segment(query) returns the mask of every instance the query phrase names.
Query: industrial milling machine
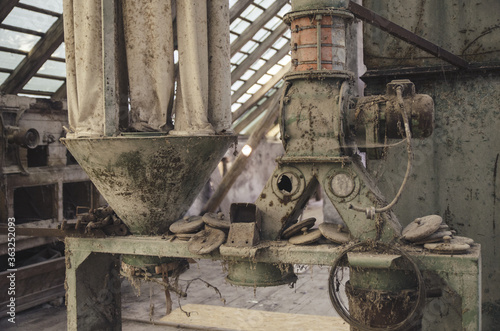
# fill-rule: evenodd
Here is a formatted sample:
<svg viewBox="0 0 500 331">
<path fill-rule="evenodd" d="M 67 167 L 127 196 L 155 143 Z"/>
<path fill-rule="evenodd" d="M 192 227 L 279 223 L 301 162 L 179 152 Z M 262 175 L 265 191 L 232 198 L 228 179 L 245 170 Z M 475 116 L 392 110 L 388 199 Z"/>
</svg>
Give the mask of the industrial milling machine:
<svg viewBox="0 0 500 331">
<path fill-rule="evenodd" d="M 426 304 L 431 297 L 458 310 L 462 330 L 481 330 L 480 289 L 480 246 L 444 236 L 446 242 L 429 246 L 426 239 L 446 227 L 438 215 L 423 215 L 404 230 L 392 209 L 404 188 L 412 166 L 411 139 L 431 136 L 433 128 L 433 102 L 430 96 L 417 94 L 414 85 L 408 80 L 391 81 L 384 96 L 357 97 L 352 87 L 355 78 L 346 65 L 350 40 L 346 31 L 354 19 L 353 8 L 343 1 L 325 0 L 292 0 L 292 11 L 284 17 L 291 30 L 292 69 L 284 78 L 280 123 L 285 154 L 277 160 L 278 165 L 255 204 L 232 204 L 227 241 L 209 254 L 195 254 L 188 242 L 174 238 L 166 240 L 165 236 L 171 225 L 182 217 L 235 137 L 230 134 L 194 136 L 174 136 L 157 133 L 115 133 L 99 138 L 66 138 L 64 143 L 117 214 L 129 228 L 131 235 L 100 238 L 66 237 L 68 329 L 121 329 L 120 288 L 119 273 L 121 261 L 138 268 L 150 268 L 183 258 L 223 260 L 228 264 L 228 282 L 244 286 L 272 286 L 295 282 L 292 264 L 322 265 L 330 266 L 329 292 L 335 309 L 356 330 L 404 330 L 439 329 L 440 323 L 446 323 L 446 317 L 422 323 L 431 308 Z M 357 148 L 366 149 L 368 157 L 377 157 L 378 150 L 390 138 L 403 139 L 407 145 L 407 171 L 397 195 L 390 201 L 383 197 L 356 154 Z M 343 230 L 324 225 L 322 230 L 309 230 L 310 225 L 296 222 L 317 186 L 322 186 L 344 222 Z M 113 122 L 115 107 L 106 102 L 106 125 Z M 334 243 L 315 242 L 322 235 L 329 239 L 339 235 L 343 238 Z M 339 298 L 340 290 L 346 290 L 348 305 Z M 113 72 L 104 72 L 107 77 L 113 76 Z M 347 283 L 341 278 L 349 274 Z"/>
</svg>

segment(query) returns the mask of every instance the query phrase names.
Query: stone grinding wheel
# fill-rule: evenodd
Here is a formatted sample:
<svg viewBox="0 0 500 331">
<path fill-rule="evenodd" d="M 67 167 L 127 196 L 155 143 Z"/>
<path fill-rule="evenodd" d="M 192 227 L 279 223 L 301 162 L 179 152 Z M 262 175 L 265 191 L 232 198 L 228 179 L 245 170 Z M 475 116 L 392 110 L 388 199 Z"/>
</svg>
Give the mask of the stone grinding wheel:
<svg viewBox="0 0 500 331">
<path fill-rule="evenodd" d="M 344 232 L 341 232 L 341 229 L 338 224 L 326 223 L 322 223 L 318 227 L 323 236 L 327 239 L 335 243 L 339 244 L 343 244 L 349 242 L 350 238 L 349 239 L 349 234 Z"/>
<path fill-rule="evenodd" d="M 230 228 L 230 221 L 229 219 L 225 219 L 224 214 L 220 213 L 214 213 L 208 212 L 203 215 L 203 221 L 208 225 L 213 228 L 224 230 L 229 230 Z"/>
<path fill-rule="evenodd" d="M 224 243 L 226 239 L 226 234 L 221 230 L 208 227 L 201 231 L 196 234 L 189 240 L 188 245 L 188 249 L 191 253 L 196 254 L 207 254 L 215 250 L 219 247 Z"/>
<path fill-rule="evenodd" d="M 433 233 L 429 236 L 415 242 L 414 243 L 418 245 L 428 243 L 432 243 L 442 241 L 445 236 L 452 236 L 452 232 L 450 231 L 444 231 L 440 229 L 439 231 Z"/>
<path fill-rule="evenodd" d="M 402 238 L 407 240 L 413 242 L 417 241 L 429 236 L 438 230 L 442 222 L 442 218 L 437 215 L 431 215 L 415 219 L 412 223 L 405 227 L 402 233 Z"/>
<path fill-rule="evenodd" d="M 178 233 L 174 236 L 178 239 L 182 241 L 188 241 L 196 234 L 194 233 Z"/>
<path fill-rule="evenodd" d="M 442 254 L 465 254 L 470 247 L 468 244 L 452 242 L 451 237 L 447 236 L 443 238 L 445 242 L 443 243 L 428 243 L 423 246 L 427 249 L 433 253 Z"/>
<path fill-rule="evenodd" d="M 301 232 L 301 229 L 305 227 L 305 228 L 309 229 L 313 227 L 316 221 L 316 218 L 312 217 L 313 218 L 308 218 L 289 227 L 285 230 L 284 230 L 282 234 L 282 238 L 287 239 L 291 238 L 293 236 Z"/>
<path fill-rule="evenodd" d="M 289 240 L 290 243 L 296 245 L 303 245 L 313 243 L 317 241 L 322 237 L 321 233 L 318 229 L 308 232 L 306 227 L 304 227 L 303 229 L 302 227 L 303 234 L 291 237 Z"/>
<path fill-rule="evenodd" d="M 184 217 L 183 219 L 177 221 L 170 225 L 169 230 L 173 233 L 193 233 L 198 231 L 202 228 L 204 224 L 203 220 L 201 216 L 192 216 L 188 218 Z"/>
<path fill-rule="evenodd" d="M 469 244 L 468 245 L 474 244 L 474 240 L 471 238 L 460 236 L 453 236 L 451 240 L 451 244 L 452 243 Z"/>
</svg>

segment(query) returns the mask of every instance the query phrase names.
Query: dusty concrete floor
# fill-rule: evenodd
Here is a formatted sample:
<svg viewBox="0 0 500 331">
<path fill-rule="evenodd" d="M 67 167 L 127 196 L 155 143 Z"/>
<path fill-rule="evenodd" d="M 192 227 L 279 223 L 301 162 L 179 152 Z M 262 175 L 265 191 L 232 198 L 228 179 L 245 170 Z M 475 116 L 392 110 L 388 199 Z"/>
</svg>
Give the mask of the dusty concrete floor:
<svg viewBox="0 0 500 331">
<path fill-rule="evenodd" d="M 328 294 L 328 282 L 329 268 L 316 266 L 305 266 L 298 271 L 299 278 L 293 289 L 286 285 L 282 286 L 262 288 L 253 288 L 232 286 L 225 281 L 225 274 L 220 261 L 201 260 L 191 265 L 191 268 L 180 277 L 180 283 L 183 287 L 193 279 L 200 278 L 218 288 L 226 301 L 225 305 L 230 307 L 296 314 L 331 316 L 337 316 L 330 302 Z M 133 331 L 160 329 L 167 330 L 175 330 L 180 329 L 175 327 L 159 326 L 129 321 L 133 319 L 148 321 L 161 319 L 165 314 L 165 299 L 164 292 L 161 286 L 157 284 L 145 283 L 141 285 L 139 294 L 124 278 L 122 282 L 122 307 L 123 329 Z M 17 314 L 15 326 L 8 322 L 6 318 L 0 319 L 0 330 L 40 330 L 55 331 L 66 330 L 66 310 L 64 305 L 56 306 L 45 304 Z M 188 303 L 223 306 L 224 304 L 214 290 L 200 281 L 193 281 L 189 288 L 187 298 L 179 299 L 172 293 L 173 305 L 173 310 Z M 322 222 L 321 207 L 321 202 L 311 203 L 303 216 L 304 218 L 314 216 L 318 218 L 318 222 Z"/>
</svg>

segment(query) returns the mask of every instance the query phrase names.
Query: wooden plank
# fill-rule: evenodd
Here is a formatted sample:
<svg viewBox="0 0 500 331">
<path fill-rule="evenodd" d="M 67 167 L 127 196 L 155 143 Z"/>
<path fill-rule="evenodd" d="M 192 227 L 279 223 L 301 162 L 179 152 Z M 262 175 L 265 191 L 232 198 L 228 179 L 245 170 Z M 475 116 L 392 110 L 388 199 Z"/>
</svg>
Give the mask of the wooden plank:
<svg viewBox="0 0 500 331">
<path fill-rule="evenodd" d="M 29 29 L 1 23 L 0 26 L 1 29 L 5 29 L 11 31 L 23 33 L 38 36 L 43 37 L 45 33 Z"/>
<path fill-rule="evenodd" d="M 50 10 L 34 6 L 23 3 L 18 3 L 16 6 L 19 8 L 25 9 L 31 11 L 48 15 L 56 17 L 61 17 L 62 15 L 62 13 L 55 12 Z"/>
<path fill-rule="evenodd" d="M 19 64 L 14 71 L 5 81 L 0 88 L 0 91 L 6 94 L 16 94 L 20 92 L 24 86 L 37 72 L 45 62 L 59 46 L 63 41 L 64 37 L 63 32 L 63 21 L 61 17 L 52 25 L 44 36 L 37 43 L 29 54 Z"/>
<path fill-rule="evenodd" d="M 197 312 L 188 316 L 178 308 L 170 314 L 160 319 L 160 321 L 192 326 L 194 328 L 215 328 L 220 329 L 248 331 L 259 330 L 271 330 L 275 329 L 284 330 L 309 330 L 313 325 L 315 330 L 323 330 L 346 331 L 350 330 L 350 326 L 340 317 L 325 316 L 298 314 L 291 314 L 259 310 L 237 308 L 194 304 L 188 304 L 183 306 L 183 311 L 188 311 Z"/>
<path fill-rule="evenodd" d="M 231 57 L 237 52 L 262 28 L 263 28 L 266 23 L 279 12 L 288 1 L 286 0 L 277 0 L 268 8 L 231 44 Z"/>
<path fill-rule="evenodd" d="M 230 23 L 232 23 L 251 3 L 252 5 L 253 0 L 240 0 L 234 4 L 230 9 Z"/>
<path fill-rule="evenodd" d="M 267 50 L 288 30 L 288 26 L 284 23 L 281 23 L 252 53 L 239 65 L 232 71 L 231 76 L 231 85 L 242 76 Z"/>
<path fill-rule="evenodd" d="M 235 102 L 266 73 L 270 69 L 281 60 L 284 56 L 288 54 L 290 49 L 289 47 L 283 47 L 260 68 L 236 91 L 235 91 L 231 97 L 231 103 Z"/>
<path fill-rule="evenodd" d="M 0 0 L 0 22 L 1 24 L 4 20 L 16 5 L 18 4 L 19 0 Z"/>
<path fill-rule="evenodd" d="M 244 104 L 233 113 L 233 122 L 240 117 L 250 109 L 257 104 L 257 103 L 270 89 L 276 85 L 290 69 L 290 63 L 284 67 L 269 80 L 263 87 L 253 94 L 251 98 L 247 100 Z"/>
</svg>

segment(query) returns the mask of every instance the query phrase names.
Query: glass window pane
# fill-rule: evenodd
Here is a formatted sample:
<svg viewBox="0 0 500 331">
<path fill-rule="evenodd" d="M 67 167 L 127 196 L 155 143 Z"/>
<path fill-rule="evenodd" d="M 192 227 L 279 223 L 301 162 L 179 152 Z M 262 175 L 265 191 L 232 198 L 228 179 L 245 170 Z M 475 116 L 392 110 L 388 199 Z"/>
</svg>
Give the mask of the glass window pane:
<svg viewBox="0 0 500 331">
<path fill-rule="evenodd" d="M 37 77 L 33 77 L 24 87 L 24 89 L 29 90 L 38 91 L 51 92 L 55 92 L 63 83 L 62 81 L 42 78 Z"/>
<path fill-rule="evenodd" d="M 0 85 L 3 84 L 4 81 L 6 80 L 9 75 L 10 74 L 6 73 L 0 72 Z"/>
<path fill-rule="evenodd" d="M 19 2 L 26 4 L 41 8 L 55 12 L 59 13 L 63 13 L 63 9 L 62 0 L 22 0 Z"/>
<path fill-rule="evenodd" d="M 24 58 L 25 56 L 23 55 L 10 53 L 6 52 L 1 52 L 0 50 L 0 67 L 7 69 L 15 69 L 18 65 Z"/>
<path fill-rule="evenodd" d="M 63 42 L 54 52 L 52 55 L 52 57 L 66 58 L 65 57 L 65 43 Z"/>
<path fill-rule="evenodd" d="M 14 26 L 32 30 L 45 33 L 53 24 L 57 19 L 56 17 L 40 13 L 35 12 L 28 10 L 14 7 L 7 17 L 5 19 L 3 23 Z"/>
<path fill-rule="evenodd" d="M 0 29 L 0 45 L 10 48 L 26 51 L 30 51 L 40 38 L 40 37 L 32 35 L 16 32 L 11 31 L 3 29 Z"/>
<path fill-rule="evenodd" d="M 57 62 L 58 61 L 47 60 L 42 66 L 39 70 L 38 73 L 51 75 L 60 76 L 66 76 L 66 67 L 65 63 Z"/>
<path fill-rule="evenodd" d="M 249 79 L 255 72 L 254 70 L 247 70 L 240 78 L 241 80 L 245 80 L 245 81 Z"/>
</svg>

